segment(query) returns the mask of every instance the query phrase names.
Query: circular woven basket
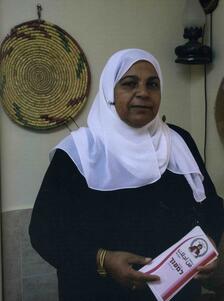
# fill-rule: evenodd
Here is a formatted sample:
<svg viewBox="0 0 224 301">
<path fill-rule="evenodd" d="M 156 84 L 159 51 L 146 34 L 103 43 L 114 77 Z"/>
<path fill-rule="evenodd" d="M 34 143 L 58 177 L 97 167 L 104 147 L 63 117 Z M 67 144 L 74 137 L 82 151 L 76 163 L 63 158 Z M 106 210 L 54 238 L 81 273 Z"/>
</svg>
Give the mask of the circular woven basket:
<svg viewBox="0 0 224 301">
<path fill-rule="evenodd" d="M 42 20 L 34 20 L 19 25 L 13 28 L 10 34 L 4 40 L 1 46 L 0 53 L 0 62 L 1 66 L 0 81 L 0 96 L 2 103 L 4 109 L 11 119 L 17 123 L 26 127 L 40 130 L 44 130 L 54 128 L 66 123 L 71 119 L 73 119 L 86 103 L 90 84 L 90 73 L 88 64 L 85 56 L 82 50 L 76 41 L 71 36 L 58 26 Z"/>
</svg>

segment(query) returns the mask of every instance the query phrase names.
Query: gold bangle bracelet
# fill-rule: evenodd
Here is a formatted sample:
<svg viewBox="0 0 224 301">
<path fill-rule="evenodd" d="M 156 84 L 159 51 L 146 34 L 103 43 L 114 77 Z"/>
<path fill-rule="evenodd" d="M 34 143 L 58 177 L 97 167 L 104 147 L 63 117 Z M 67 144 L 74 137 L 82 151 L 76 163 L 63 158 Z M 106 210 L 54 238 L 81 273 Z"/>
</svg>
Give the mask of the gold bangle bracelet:
<svg viewBox="0 0 224 301">
<path fill-rule="evenodd" d="M 97 258 L 99 258 L 97 271 L 100 276 L 105 277 L 107 276 L 107 273 L 104 267 L 104 262 L 107 251 L 108 250 L 103 249 L 99 249 L 98 254 L 99 257 Z"/>
</svg>

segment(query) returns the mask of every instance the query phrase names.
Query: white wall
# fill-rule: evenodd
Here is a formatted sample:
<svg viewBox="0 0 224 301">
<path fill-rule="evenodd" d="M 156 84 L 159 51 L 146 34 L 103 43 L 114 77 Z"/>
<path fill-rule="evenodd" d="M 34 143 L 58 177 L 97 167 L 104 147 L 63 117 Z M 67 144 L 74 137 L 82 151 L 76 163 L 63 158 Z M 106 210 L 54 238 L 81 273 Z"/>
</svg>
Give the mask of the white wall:
<svg viewBox="0 0 224 301">
<path fill-rule="evenodd" d="M 100 72 L 107 58 L 116 50 L 129 47 L 139 47 L 150 51 L 156 55 L 160 62 L 164 75 L 164 92 L 161 112 L 166 114 L 169 122 L 176 123 L 190 130 L 190 111 L 189 66 L 174 64 L 175 57 L 174 48 L 182 42 L 182 12 L 184 1 L 176 0 L 79 0 L 75 1 L 71 0 L 39 0 L 43 7 L 43 18 L 60 26 L 73 36 L 79 43 L 83 49 L 89 62 L 92 76 L 92 84 L 88 103 L 77 119 L 78 125 L 85 125 L 88 112 L 96 91 Z M 2 135 L 1 139 L 2 157 L 2 189 L 3 211 L 32 207 L 48 163 L 48 152 L 61 138 L 69 133 L 65 127 L 52 133 L 37 133 L 18 126 L 11 121 L 3 111 L 1 117 Z M 24 0 L 1 0 L 1 10 L 0 29 L 2 39 L 16 24 L 36 18 L 36 1 Z M 184 114 L 180 113 L 184 106 Z"/>
<path fill-rule="evenodd" d="M 79 42 L 85 53 L 89 62 L 92 76 L 92 83 L 88 103 L 77 119 L 78 125 L 85 125 L 88 112 L 96 91 L 100 72 L 107 58 L 115 51 L 122 48 L 133 47 L 145 48 L 155 54 L 160 61 L 164 77 L 164 90 L 162 102 L 161 113 L 166 114 L 168 122 L 175 123 L 190 130 L 198 145 L 202 154 L 203 152 L 204 118 L 203 67 L 199 66 L 190 67 L 173 63 L 175 59 L 174 48 L 184 42 L 182 35 L 182 12 L 184 1 L 174 0 L 79 0 L 75 1 L 69 0 L 42 0 L 43 12 L 43 18 L 60 26 L 73 36 Z M 2 195 L 3 211 L 32 207 L 48 163 L 48 152 L 61 138 L 68 134 L 67 128 L 61 128 L 53 132 L 38 133 L 18 126 L 10 120 L 5 113 L 1 111 L 1 159 L 2 181 L 1 187 Z M 222 39 L 224 0 L 220 0 L 218 7 L 213 15 L 214 28 L 213 41 L 215 56 L 213 64 L 208 67 L 208 135 L 207 166 L 219 193 L 224 197 L 224 147 L 217 133 L 214 115 L 214 109 L 217 90 L 223 76 L 224 58 L 224 43 Z M 0 5 L 0 34 L 2 40 L 11 28 L 20 23 L 36 18 L 36 1 L 24 0 L 1 0 Z M 70 126 L 75 129 L 74 125 Z"/>
</svg>

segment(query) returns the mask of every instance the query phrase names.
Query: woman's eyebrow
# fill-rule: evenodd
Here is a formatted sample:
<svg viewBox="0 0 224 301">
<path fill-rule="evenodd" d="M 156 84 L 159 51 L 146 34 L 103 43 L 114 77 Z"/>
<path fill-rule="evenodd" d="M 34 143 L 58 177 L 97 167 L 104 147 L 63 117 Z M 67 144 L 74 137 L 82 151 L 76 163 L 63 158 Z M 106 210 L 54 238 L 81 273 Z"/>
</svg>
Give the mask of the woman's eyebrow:
<svg viewBox="0 0 224 301">
<path fill-rule="evenodd" d="M 123 77 L 118 81 L 120 82 L 126 79 L 132 79 L 137 80 L 140 78 L 138 76 L 132 75 L 128 75 Z M 151 76 L 147 79 L 150 80 L 159 80 L 159 77 L 155 75 L 156 76 Z"/>
<path fill-rule="evenodd" d="M 151 76 L 147 79 L 154 80 L 159 80 L 159 77 L 157 76 Z"/>
<path fill-rule="evenodd" d="M 128 75 L 123 77 L 119 80 L 119 82 L 125 80 L 126 79 L 130 79 L 128 78 L 138 80 L 138 76 L 132 75 Z"/>
</svg>

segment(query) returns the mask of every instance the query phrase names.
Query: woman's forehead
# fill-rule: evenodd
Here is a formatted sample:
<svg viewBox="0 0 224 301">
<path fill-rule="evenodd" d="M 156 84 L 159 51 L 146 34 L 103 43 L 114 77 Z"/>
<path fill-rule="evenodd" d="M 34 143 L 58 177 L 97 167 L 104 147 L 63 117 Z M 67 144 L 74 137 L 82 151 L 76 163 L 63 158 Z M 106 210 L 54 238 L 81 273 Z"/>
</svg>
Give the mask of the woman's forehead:
<svg viewBox="0 0 224 301">
<path fill-rule="evenodd" d="M 144 60 L 139 60 L 131 65 L 129 69 L 123 74 L 122 78 L 128 75 L 133 75 L 143 73 L 141 72 L 147 73 L 153 76 L 158 76 L 157 72 L 153 64 L 148 61 Z"/>
</svg>

